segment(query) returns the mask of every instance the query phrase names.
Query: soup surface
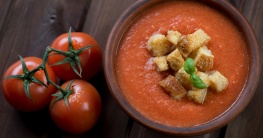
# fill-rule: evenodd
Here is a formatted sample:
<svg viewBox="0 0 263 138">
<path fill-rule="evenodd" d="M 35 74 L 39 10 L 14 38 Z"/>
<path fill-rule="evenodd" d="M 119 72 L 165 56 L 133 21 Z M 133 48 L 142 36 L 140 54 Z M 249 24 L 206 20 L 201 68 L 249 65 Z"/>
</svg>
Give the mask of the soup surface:
<svg viewBox="0 0 263 138">
<path fill-rule="evenodd" d="M 217 117 L 229 108 L 235 101 L 239 95 L 247 78 L 249 59 L 248 53 L 243 36 L 232 22 L 219 12 L 205 5 L 196 2 L 184 1 L 174 1 L 161 4 L 151 8 L 141 14 L 130 26 L 122 38 L 118 51 L 116 62 L 117 76 L 119 83 L 124 95 L 133 107 L 144 116 L 155 122 L 170 126 L 174 126 L 187 127 L 202 124 L 211 120 Z M 229 82 L 228 88 L 220 93 L 218 93 L 209 89 L 204 104 L 197 104 L 189 100 L 185 97 L 180 100 L 174 100 L 157 84 L 168 74 L 156 72 L 156 67 L 153 63 L 150 55 L 146 48 L 149 37 L 156 33 L 160 33 L 164 34 L 169 30 L 173 30 L 178 31 L 184 35 L 192 33 L 198 29 L 202 29 L 212 38 L 206 46 L 211 50 L 214 57 L 214 63 L 213 70 L 217 70 L 227 78 Z"/>
</svg>

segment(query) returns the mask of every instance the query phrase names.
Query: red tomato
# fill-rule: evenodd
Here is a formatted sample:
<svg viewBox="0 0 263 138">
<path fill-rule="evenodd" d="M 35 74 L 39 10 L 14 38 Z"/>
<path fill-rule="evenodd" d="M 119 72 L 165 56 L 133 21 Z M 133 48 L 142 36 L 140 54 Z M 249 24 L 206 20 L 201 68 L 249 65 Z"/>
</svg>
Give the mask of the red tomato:
<svg viewBox="0 0 263 138">
<path fill-rule="evenodd" d="M 89 35 L 85 33 L 79 32 L 72 32 L 71 35 L 72 43 L 74 51 L 75 50 L 77 50 L 86 46 L 93 46 L 83 51 L 79 54 L 80 63 L 82 68 L 81 79 L 85 79 L 86 80 L 91 78 L 97 74 L 101 68 L 102 64 L 102 52 L 101 48 L 95 39 L 94 39 Z M 80 79 L 80 77 L 74 72 L 69 63 L 65 63 L 59 65 L 51 66 L 54 71 L 57 76 L 61 79 L 65 81 L 71 80 L 74 79 Z M 52 48 L 57 49 L 63 51 L 68 51 L 68 33 L 65 33 L 56 38 L 53 42 L 51 46 Z M 52 65 L 56 63 L 65 59 L 65 56 L 56 54 L 55 55 L 53 51 L 49 54 L 48 63 Z"/>
<path fill-rule="evenodd" d="M 77 134 L 83 133 L 91 129 L 96 123 L 100 115 L 101 111 L 101 100 L 100 96 L 95 87 L 94 87 L 89 83 L 83 80 L 74 80 L 70 87 L 70 90 L 73 89 L 73 91 L 70 96 L 69 94 L 68 101 L 69 109 L 66 105 L 64 100 L 63 99 L 56 102 L 55 102 L 52 107 L 52 104 L 57 97 L 53 97 L 50 103 L 50 114 L 52 119 L 59 128 L 65 131 L 70 133 Z M 60 87 L 65 90 L 68 85 L 71 81 L 67 81 Z M 59 91 L 56 92 L 59 93 Z"/>
<path fill-rule="evenodd" d="M 3 79 L 2 83 L 2 87 L 3 93 L 7 101 L 14 107 L 19 110 L 26 112 L 30 112 L 39 110 L 43 108 L 48 105 L 51 99 L 51 95 L 56 92 L 56 88 L 52 85 L 51 84 L 47 87 L 44 86 L 36 83 L 31 83 L 29 87 L 29 91 L 32 98 L 32 102 L 27 96 L 24 89 L 23 82 L 21 79 L 13 78 L 9 78 L 7 79 Z M 15 75 L 19 75 L 23 74 L 23 70 L 22 68 L 21 61 L 17 61 L 8 68 L 4 74 L 3 78 L 5 78 L 8 76 Z M 35 57 L 26 57 L 24 59 L 26 66 L 27 67 L 29 71 L 35 68 L 41 64 L 42 63 L 42 59 Z M 36 72 L 34 76 L 39 80 L 46 84 L 47 83 L 45 74 L 43 70 L 40 70 Z M 52 81 L 56 83 L 56 77 L 54 73 L 51 68 L 47 64 L 46 67 L 49 77 Z"/>
</svg>

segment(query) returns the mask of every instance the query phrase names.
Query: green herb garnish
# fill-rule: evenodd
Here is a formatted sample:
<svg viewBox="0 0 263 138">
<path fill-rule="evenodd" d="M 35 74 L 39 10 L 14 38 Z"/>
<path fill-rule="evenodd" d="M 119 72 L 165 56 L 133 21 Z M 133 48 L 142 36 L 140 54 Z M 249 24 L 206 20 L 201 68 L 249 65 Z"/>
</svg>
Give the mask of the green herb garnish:
<svg viewBox="0 0 263 138">
<path fill-rule="evenodd" d="M 190 76 L 190 80 L 192 84 L 196 87 L 200 89 L 203 89 L 207 87 L 203 81 L 193 72 L 195 72 L 195 68 L 193 59 L 189 58 L 187 58 L 184 64 L 184 69 Z"/>
</svg>

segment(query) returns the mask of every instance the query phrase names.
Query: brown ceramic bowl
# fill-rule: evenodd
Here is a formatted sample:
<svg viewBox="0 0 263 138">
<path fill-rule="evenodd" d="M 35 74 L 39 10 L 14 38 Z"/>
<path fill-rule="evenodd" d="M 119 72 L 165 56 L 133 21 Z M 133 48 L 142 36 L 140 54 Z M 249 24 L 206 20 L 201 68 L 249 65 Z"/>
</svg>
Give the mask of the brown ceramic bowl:
<svg viewBox="0 0 263 138">
<path fill-rule="evenodd" d="M 236 25 L 244 35 L 245 40 L 250 58 L 249 63 L 249 74 L 246 82 L 239 96 L 235 102 L 223 113 L 218 117 L 208 122 L 203 124 L 190 127 L 172 127 L 157 123 L 146 118 L 142 115 L 135 109 L 130 104 L 126 99 L 119 85 L 118 80 L 116 76 L 116 57 L 120 41 L 125 31 L 138 15 L 140 15 L 145 9 L 170 0 L 141 0 L 136 2 L 127 9 L 120 17 L 113 28 L 108 39 L 106 47 L 104 63 L 104 68 L 107 82 L 113 96 L 119 104 L 127 113 L 131 117 L 143 125 L 154 130 L 168 134 L 179 135 L 195 135 L 207 133 L 220 128 L 227 124 L 241 113 L 249 103 L 253 96 L 258 83 L 260 74 L 261 66 L 261 60 L 259 51 L 259 47 L 256 39 L 254 33 L 246 19 L 232 6 L 228 2 L 223 0 L 214 1 L 202 0 L 197 1 L 202 3 L 219 11 L 224 14 L 236 24 Z"/>
</svg>

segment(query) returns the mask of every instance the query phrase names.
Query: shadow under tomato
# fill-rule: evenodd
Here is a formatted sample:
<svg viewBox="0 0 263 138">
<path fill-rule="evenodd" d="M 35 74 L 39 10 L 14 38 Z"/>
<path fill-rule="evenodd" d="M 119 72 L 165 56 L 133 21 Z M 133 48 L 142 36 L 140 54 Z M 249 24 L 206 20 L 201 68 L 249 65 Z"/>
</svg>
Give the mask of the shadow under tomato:
<svg viewBox="0 0 263 138">
<path fill-rule="evenodd" d="M 58 136 L 60 136 L 56 134 L 62 133 L 60 131 L 60 130 L 55 127 L 49 115 L 49 111 L 47 106 L 45 109 L 35 112 L 28 112 L 30 113 L 25 112 L 17 111 L 19 116 L 21 120 L 20 122 L 22 122 L 25 129 L 28 129 L 28 131 L 38 136 L 45 135 L 45 134 L 47 135 Z"/>
<path fill-rule="evenodd" d="M 17 111 L 18 112 L 19 120 L 23 123 L 22 125 L 26 131 L 37 137 L 39 136 L 56 137 L 61 137 L 65 136 L 82 138 L 87 137 L 91 137 L 100 136 L 101 134 L 101 119 L 99 119 L 96 125 L 90 130 L 85 133 L 77 135 L 75 134 L 70 134 L 59 129 L 53 122 L 49 115 L 49 111 L 48 108 L 46 108 L 40 111 L 28 113 Z"/>
</svg>

